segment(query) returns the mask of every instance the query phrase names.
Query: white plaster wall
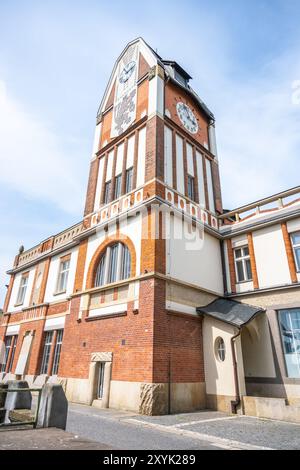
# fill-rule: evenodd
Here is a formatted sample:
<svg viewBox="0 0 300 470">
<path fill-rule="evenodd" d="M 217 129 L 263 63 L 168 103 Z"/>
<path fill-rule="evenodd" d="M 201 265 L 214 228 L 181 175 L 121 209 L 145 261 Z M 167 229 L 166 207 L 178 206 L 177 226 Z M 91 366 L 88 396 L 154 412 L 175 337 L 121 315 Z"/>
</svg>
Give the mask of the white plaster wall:
<svg viewBox="0 0 300 470">
<path fill-rule="evenodd" d="M 245 326 L 242 332 L 242 345 L 245 375 L 246 377 L 276 377 L 270 334 L 268 321 L 265 313 L 255 318 L 246 328 Z"/>
<path fill-rule="evenodd" d="M 97 185 L 95 197 L 94 207 L 94 211 L 98 210 L 100 206 L 100 201 L 102 186 L 103 179 L 104 167 L 105 157 L 102 157 L 99 162 L 98 175 L 97 181 Z"/>
<path fill-rule="evenodd" d="M 203 168 L 203 157 L 201 153 L 197 151 L 196 152 L 196 160 L 197 168 L 198 184 L 199 202 L 201 206 L 201 207 L 205 208 L 206 206 L 205 193 L 204 181 Z"/>
<path fill-rule="evenodd" d="M 106 173 L 106 177 L 105 181 L 107 182 L 111 180 L 112 178 L 113 159 L 114 157 L 114 150 L 113 150 L 109 152 L 108 156 L 107 169 Z"/>
<path fill-rule="evenodd" d="M 136 187 L 139 187 L 143 185 L 145 181 L 145 165 L 146 143 L 146 127 L 144 127 L 139 131 L 138 140 L 138 152 L 137 173 L 137 178 Z"/>
<path fill-rule="evenodd" d="M 149 85 L 149 96 L 148 113 L 148 117 L 149 117 L 155 114 L 158 114 L 163 117 L 164 115 L 164 81 L 159 76 L 155 76 L 154 78 L 150 80 Z"/>
<path fill-rule="evenodd" d="M 184 175 L 183 154 L 183 140 L 180 136 L 176 135 L 176 163 L 177 183 L 177 189 L 180 193 L 185 194 L 184 179 Z"/>
<path fill-rule="evenodd" d="M 208 192 L 209 206 L 209 210 L 213 212 L 215 212 L 214 194 L 213 190 L 212 175 L 211 168 L 211 164 L 210 160 L 206 159 L 206 172 L 207 178 Z"/>
<path fill-rule="evenodd" d="M 234 396 L 235 392 L 234 378 L 233 361 L 231 347 L 231 338 L 238 332 L 234 327 L 225 323 L 206 317 L 205 316 L 203 324 L 203 339 L 204 361 L 205 372 L 206 390 L 207 394 L 217 395 Z M 215 342 L 218 337 L 221 337 L 224 341 L 226 350 L 224 362 L 220 362 L 215 355 Z M 239 357 L 238 362 L 242 359 Z"/>
<path fill-rule="evenodd" d="M 290 284 L 290 276 L 286 252 L 282 232 L 280 225 L 275 225 L 258 231 L 253 232 L 253 240 L 258 276 L 260 288 L 286 284 Z"/>
<path fill-rule="evenodd" d="M 193 155 L 193 150 L 192 146 L 188 143 L 186 145 L 187 164 L 187 170 L 188 174 L 194 177 L 194 172 Z"/>
<path fill-rule="evenodd" d="M 9 304 L 8 311 L 11 312 L 17 311 L 21 310 L 21 309 L 29 306 L 30 298 L 32 290 L 34 280 L 35 270 L 35 266 L 31 268 L 30 269 L 30 270 L 27 269 L 17 274 L 15 278 L 13 286 Z M 17 299 L 22 274 L 28 272 L 29 270 L 29 274 L 27 288 L 25 296 L 24 303 L 20 306 L 15 306 Z"/>
<path fill-rule="evenodd" d="M 170 239 L 167 245 L 167 264 L 170 274 L 170 276 L 188 283 L 194 284 L 202 288 L 206 289 L 223 296 L 223 281 L 221 257 L 220 245 L 219 240 L 204 232 L 204 237 L 203 241 L 195 242 L 188 238 L 188 222 L 182 223 L 181 219 L 177 217 L 171 217 L 171 228 Z"/>
<path fill-rule="evenodd" d="M 135 136 L 134 134 L 128 139 L 127 156 L 126 165 L 126 169 L 133 167 L 134 159 L 134 152 L 135 140 Z"/>
<path fill-rule="evenodd" d="M 48 279 L 45 295 L 45 302 L 52 302 L 56 301 L 63 300 L 70 295 L 73 291 L 76 270 L 78 254 L 78 246 L 67 251 L 53 257 L 52 257 L 49 270 Z M 60 258 L 71 253 L 70 268 L 68 277 L 67 288 L 66 293 L 62 294 L 55 295 L 57 283 L 58 274 L 59 270 Z"/>
<path fill-rule="evenodd" d="M 296 219 L 291 220 L 287 222 L 287 228 L 289 233 L 296 232 L 296 231 L 300 231 L 300 218 L 296 218 Z"/>
</svg>

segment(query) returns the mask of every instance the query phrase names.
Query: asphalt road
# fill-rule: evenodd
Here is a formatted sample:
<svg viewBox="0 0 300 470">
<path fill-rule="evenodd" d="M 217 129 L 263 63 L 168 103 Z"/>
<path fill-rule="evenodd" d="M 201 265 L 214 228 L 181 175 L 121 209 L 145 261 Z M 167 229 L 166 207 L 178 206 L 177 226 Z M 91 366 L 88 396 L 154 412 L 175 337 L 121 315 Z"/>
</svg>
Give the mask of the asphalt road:
<svg viewBox="0 0 300 470">
<path fill-rule="evenodd" d="M 147 417 L 117 410 L 102 410 L 78 404 L 69 404 L 67 431 L 73 433 L 81 438 L 89 439 L 119 450 L 135 450 L 139 449 L 154 450 L 162 450 L 247 449 L 251 450 L 264 449 L 300 449 L 300 425 L 296 424 L 246 417 L 232 416 L 212 411 L 208 411 L 159 417 Z"/>
</svg>

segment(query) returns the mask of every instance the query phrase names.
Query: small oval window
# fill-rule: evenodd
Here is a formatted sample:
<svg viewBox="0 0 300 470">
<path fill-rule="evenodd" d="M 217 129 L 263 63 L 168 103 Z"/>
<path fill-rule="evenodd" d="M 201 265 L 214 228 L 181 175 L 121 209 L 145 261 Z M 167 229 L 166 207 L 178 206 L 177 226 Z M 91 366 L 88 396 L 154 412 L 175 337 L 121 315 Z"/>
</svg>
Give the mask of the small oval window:
<svg viewBox="0 0 300 470">
<path fill-rule="evenodd" d="M 226 354 L 226 350 L 225 345 L 223 338 L 219 337 L 218 337 L 215 342 L 215 353 L 216 357 L 219 361 L 224 362 Z"/>
</svg>

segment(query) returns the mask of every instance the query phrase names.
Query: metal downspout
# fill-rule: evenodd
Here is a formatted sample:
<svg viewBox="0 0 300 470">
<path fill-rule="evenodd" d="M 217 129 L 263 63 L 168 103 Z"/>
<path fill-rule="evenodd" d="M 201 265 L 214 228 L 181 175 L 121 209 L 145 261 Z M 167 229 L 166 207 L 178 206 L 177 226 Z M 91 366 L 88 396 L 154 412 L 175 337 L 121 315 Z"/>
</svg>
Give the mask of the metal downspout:
<svg viewBox="0 0 300 470">
<path fill-rule="evenodd" d="M 237 414 L 237 408 L 240 404 L 241 403 L 241 399 L 239 385 L 238 371 L 235 347 L 235 341 L 241 334 L 241 330 L 239 330 L 239 332 L 231 338 L 232 359 L 233 359 L 234 380 L 235 388 L 235 396 L 236 394 L 235 400 L 231 400 L 231 407 L 232 413 Z"/>
</svg>

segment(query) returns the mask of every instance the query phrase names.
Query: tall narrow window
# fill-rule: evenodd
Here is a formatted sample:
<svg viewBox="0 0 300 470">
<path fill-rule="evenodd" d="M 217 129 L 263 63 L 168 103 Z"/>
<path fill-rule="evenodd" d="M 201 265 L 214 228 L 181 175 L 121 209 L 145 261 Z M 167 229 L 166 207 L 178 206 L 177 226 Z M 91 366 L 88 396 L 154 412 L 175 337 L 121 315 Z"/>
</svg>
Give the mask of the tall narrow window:
<svg viewBox="0 0 300 470">
<path fill-rule="evenodd" d="M 95 282 L 95 287 L 98 287 L 103 285 L 104 284 L 105 266 L 105 253 L 101 258 L 96 271 Z"/>
<path fill-rule="evenodd" d="M 111 184 L 111 181 L 107 181 L 109 182 L 106 182 L 105 187 L 104 200 L 104 204 L 108 204 L 110 201 Z"/>
<path fill-rule="evenodd" d="M 287 372 L 287 376 L 293 378 L 300 378 L 300 309 L 291 309 L 287 310 L 283 310 L 279 311 L 279 321 L 282 339 L 284 353 L 286 365 Z"/>
<path fill-rule="evenodd" d="M 123 249 L 122 270 L 121 268 L 121 279 L 126 279 L 130 277 L 131 265 L 131 259 L 129 250 L 127 246 L 124 246 Z"/>
<path fill-rule="evenodd" d="M 42 361 L 41 367 L 40 374 L 46 374 L 48 373 L 48 369 L 50 356 L 51 349 L 53 336 L 53 331 L 49 331 L 45 333 L 44 345 Z"/>
<path fill-rule="evenodd" d="M 110 262 L 108 276 L 108 283 L 111 283 L 116 281 L 117 269 L 118 254 L 119 244 L 114 244 L 116 245 L 111 246 L 110 257 Z"/>
<path fill-rule="evenodd" d="M 126 182 L 125 193 L 128 193 L 132 191 L 133 181 L 133 167 L 132 167 L 126 170 Z"/>
<path fill-rule="evenodd" d="M 5 372 L 6 370 L 7 363 L 11 347 L 12 343 L 12 336 L 7 336 L 9 337 L 6 337 L 4 342 L 5 346 L 5 353 L 4 362 L 1 367 L 1 372 Z"/>
<path fill-rule="evenodd" d="M 122 176 L 120 173 L 119 175 L 115 177 L 115 190 L 114 199 L 118 199 L 120 197 L 121 193 L 121 182 Z"/>
<path fill-rule="evenodd" d="M 100 362 L 99 365 L 98 381 L 97 392 L 97 397 L 98 399 L 102 399 L 103 397 L 104 379 L 105 362 Z"/>
<path fill-rule="evenodd" d="M 291 235 L 291 237 L 293 248 L 296 266 L 297 271 L 300 272 L 300 232 L 296 232 Z"/>
<path fill-rule="evenodd" d="M 17 335 L 12 337 L 12 350 L 7 371 L 8 373 L 12 371 L 13 362 L 14 360 L 15 354 L 18 338 L 18 336 Z"/>
<path fill-rule="evenodd" d="M 237 281 L 240 282 L 248 281 L 252 280 L 252 275 L 250 258 L 248 245 L 244 247 L 238 248 L 234 250 L 235 262 Z"/>
<path fill-rule="evenodd" d="M 20 282 L 17 298 L 16 304 L 18 305 L 22 305 L 24 303 L 27 287 L 28 283 L 28 279 L 29 275 L 27 272 L 26 274 L 22 275 Z"/>
<path fill-rule="evenodd" d="M 66 292 L 69 272 L 70 266 L 70 255 L 66 258 L 62 259 L 60 263 L 59 268 L 57 283 L 56 293 L 61 293 Z"/>
<path fill-rule="evenodd" d="M 63 329 L 59 330 L 57 330 L 56 343 L 55 345 L 54 356 L 52 371 L 52 375 L 57 375 L 58 371 L 59 364 L 61 351 L 63 336 Z"/>
<path fill-rule="evenodd" d="M 193 177 L 190 175 L 188 175 L 188 195 L 189 199 L 193 200 L 194 202 L 195 198 L 195 194 L 194 181 L 194 177 Z"/>
</svg>

